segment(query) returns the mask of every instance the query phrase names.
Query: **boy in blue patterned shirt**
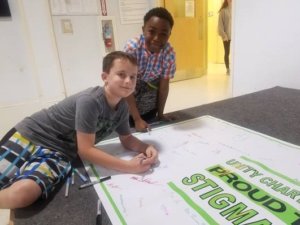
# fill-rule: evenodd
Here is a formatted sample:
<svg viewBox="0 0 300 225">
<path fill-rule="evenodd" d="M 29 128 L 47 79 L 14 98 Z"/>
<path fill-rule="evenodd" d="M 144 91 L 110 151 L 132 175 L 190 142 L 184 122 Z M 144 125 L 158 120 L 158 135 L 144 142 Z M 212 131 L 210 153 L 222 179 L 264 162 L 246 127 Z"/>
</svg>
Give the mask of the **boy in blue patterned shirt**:
<svg viewBox="0 0 300 225">
<path fill-rule="evenodd" d="M 150 10 L 144 17 L 143 33 L 140 37 L 129 40 L 125 46 L 124 51 L 135 56 L 138 62 L 138 78 L 135 93 L 131 95 L 127 98 L 131 115 L 130 120 L 131 126 L 135 126 L 137 131 L 145 131 L 150 128 L 149 123 L 156 119 L 161 120 L 170 120 L 174 118 L 167 117 L 163 114 L 165 105 L 169 91 L 169 80 L 173 78 L 176 70 L 175 57 L 175 53 L 172 47 L 168 41 L 174 22 L 172 16 L 165 8 L 158 7 Z"/>
</svg>

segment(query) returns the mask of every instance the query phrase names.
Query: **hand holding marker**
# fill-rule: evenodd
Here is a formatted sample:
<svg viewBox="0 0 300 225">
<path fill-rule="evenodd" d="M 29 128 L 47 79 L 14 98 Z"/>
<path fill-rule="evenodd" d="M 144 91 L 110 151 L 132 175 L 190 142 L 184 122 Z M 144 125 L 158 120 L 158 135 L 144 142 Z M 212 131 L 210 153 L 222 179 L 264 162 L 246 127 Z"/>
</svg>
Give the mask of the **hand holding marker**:
<svg viewBox="0 0 300 225">
<path fill-rule="evenodd" d="M 80 186 L 79 185 L 79 189 L 81 189 L 91 186 L 95 184 L 100 183 L 107 180 L 111 179 L 111 176 L 109 176 L 101 178 L 98 180 L 92 182 L 86 183 L 88 180 L 82 173 L 81 174 L 77 168 L 74 169 L 75 173 L 81 178 L 81 180 L 85 183 Z"/>
<path fill-rule="evenodd" d="M 92 185 L 103 182 L 107 180 L 111 179 L 111 176 L 106 176 L 108 177 L 104 177 L 92 182 L 87 183 L 83 184 L 78 188 L 81 189 L 92 186 Z"/>
</svg>

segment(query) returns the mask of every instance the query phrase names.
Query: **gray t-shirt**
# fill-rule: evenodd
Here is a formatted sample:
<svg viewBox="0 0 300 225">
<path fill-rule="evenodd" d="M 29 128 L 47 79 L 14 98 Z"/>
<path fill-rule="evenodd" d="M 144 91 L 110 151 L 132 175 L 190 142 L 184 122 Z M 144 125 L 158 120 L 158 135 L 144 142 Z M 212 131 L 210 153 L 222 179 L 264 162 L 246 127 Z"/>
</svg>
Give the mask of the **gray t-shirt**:
<svg viewBox="0 0 300 225">
<path fill-rule="evenodd" d="M 87 133 L 96 133 L 96 143 L 111 134 L 114 130 L 121 135 L 126 135 L 130 134 L 130 131 L 128 119 L 129 115 L 128 106 L 125 100 L 123 98 L 117 105 L 116 109 L 113 109 L 109 106 L 104 94 L 104 88 L 97 86 L 99 87 L 90 88 L 68 97 L 47 109 L 44 109 L 24 119 L 19 123 L 15 127 L 22 135 L 37 145 L 54 150 L 58 151 L 72 159 L 76 158 L 77 152 L 76 131 Z"/>
</svg>

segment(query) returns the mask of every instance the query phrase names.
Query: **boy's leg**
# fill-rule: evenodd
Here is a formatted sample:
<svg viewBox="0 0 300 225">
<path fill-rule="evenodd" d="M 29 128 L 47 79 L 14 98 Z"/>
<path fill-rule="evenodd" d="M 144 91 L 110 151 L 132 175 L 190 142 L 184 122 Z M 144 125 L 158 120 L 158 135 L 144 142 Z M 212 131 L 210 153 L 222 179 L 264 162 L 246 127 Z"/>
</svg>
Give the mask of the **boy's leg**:
<svg viewBox="0 0 300 225">
<path fill-rule="evenodd" d="M 42 191 L 38 184 L 34 181 L 29 179 L 23 179 L 25 180 L 20 180 L 14 183 L 10 186 L 0 191 L 0 208 L 7 208 L 12 209 L 25 207 L 30 205 L 36 201 L 41 195 Z"/>
<path fill-rule="evenodd" d="M 40 197 L 46 198 L 65 177 L 71 169 L 70 161 L 65 157 L 61 153 L 40 147 L 33 144 L 17 132 L 13 133 L 9 137 L 1 140 L 0 153 L 0 189 L 0 203 L 1 201 L 0 208 L 17 208 L 29 205 Z"/>
<path fill-rule="evenodd" d="M 27 160 L 29 160 L 31 156 L 35 151 L 36 147 L 31 142 L 24 138 L 13 128 L 6 134 L 0 142 L 0 190 L 7 186 L 10 182 L 16 175 L 16 174 Z"/>
<path fill-rule="evenodd" d="M 31 144 L 28 140 L 24 139 L 18 134 L 14 128 L 6 134 L 0 142 L 0 208 L 15 208 L 24 207 L 30 204 L 36 200 L 41 194 L 41 189 L 34 181 L 30 180 L 18 181 L 14 183 L 9 186 L 11 180 L 13 180 L 17 172 L 20 168 L 30 156 L 34 152 L 35 146 Z"/>
</svg>

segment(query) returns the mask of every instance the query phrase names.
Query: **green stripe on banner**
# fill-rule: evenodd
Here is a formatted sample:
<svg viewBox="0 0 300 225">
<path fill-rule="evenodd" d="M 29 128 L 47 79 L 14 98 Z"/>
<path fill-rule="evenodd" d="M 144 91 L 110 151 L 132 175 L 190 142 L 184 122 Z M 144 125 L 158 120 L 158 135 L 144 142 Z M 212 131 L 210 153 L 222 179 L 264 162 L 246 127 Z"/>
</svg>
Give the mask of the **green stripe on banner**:
<svg viewBox="0 0 300 225">
<path fill-rule="evenodd" d="M 251 159 L 244 156 L 240 157 L 246 161 L 250 162 L 257 165 L 258 166 L 262 168 L 270 173 L 275 175 L 295 185 L 300 186 L 300 182 L 296 180 L 290 178 L 278 172 L 273 170 L 261 163 L 257 161 Z"/>
<path fill-rule="evenodd" d="M 206 220 L 208 224 L 212 225 L 216 225 L 220 224 L 218 223 L 198 205 L 182 190 L 176 186 L 173 182 L 169 182 L 168 184 L 170 188 L 174 190 L 179 196 L 181 196 L 184 201 L 199 214 L 202 218 Z"/>
<path fill-rule="evenodd" d="M 100 186 L 103 190 L 108 199 L 117 215 L 120 221 L 123 225 L 126 225 L 127 224 L 124 218 L 116 205 L 116 204 L 113 199 L 111 195 L 104 184 L 105 183 L 100 182 L 99 184 Z M 100 179 L 100 175 L 97 172 L 94 166 L 94 165 L 90 164 L 92 165 L 90 165 L 93 171 L 93 172 L 97 178 L 98 179 Z"/>
<path fill-rule="evenodd" d="M 245 180 L 237 174 L 232 172 L 228 169 L 223 167 L 220 165 L 216 165 L 206 169 L 209 172 L 220 179 L 230 187 L 236 191 L 240 193 L 246 197 L 252 202 L 261 207 L 262 207 L 278 218 L 282 221 L 287 224 L 292 224 L 296 221 L 299 221 L 300 212 L 288 203 L 281 200 L 273 196 L 269 193 L 249 182 Z M 251 198 L 249 194 L 253 190 L 252 197 L 255 193 L 259 193 L 260 199 L 256 200 L 256 202 L 254 198 Z M 267 196 L 264 200 L 260 200 L 265 196 Z"/>
</svg>

